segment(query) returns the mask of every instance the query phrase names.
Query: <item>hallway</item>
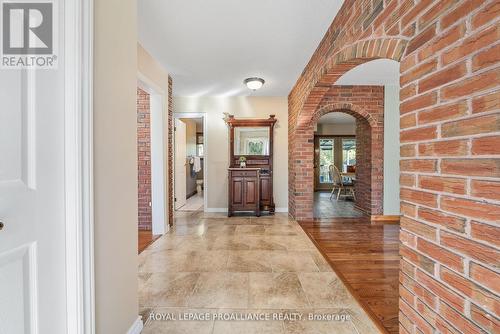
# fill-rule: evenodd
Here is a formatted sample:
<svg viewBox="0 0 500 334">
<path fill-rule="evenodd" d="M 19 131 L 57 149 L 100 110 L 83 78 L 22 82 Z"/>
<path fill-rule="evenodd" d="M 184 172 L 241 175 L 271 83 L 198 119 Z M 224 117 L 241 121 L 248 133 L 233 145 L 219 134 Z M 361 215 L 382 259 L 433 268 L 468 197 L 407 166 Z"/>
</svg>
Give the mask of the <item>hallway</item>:
<svg viewBox="0 0 500 334">
<path fill-rule="evenodd" d="M 148 247 L 139 257 L 139 302 L 145 325 L 144 333 L 341 333 L 378 333 L 377 329 L 297 223 L 284 215 L 261 217 L 226 217 L 222 214 L 195 212 L 178 212 L 174 229 Z M 203 321 L 184 321 L 150 320 L 150 312 L 171 314 L 176 318 L 179 313 L 212 314 L 269 314 L 271 321 L 223 321 L 213 318 Z M 341 315 L 351 317 L 346 321 L 307 321 L 309 313 L 317 315 Z M 300 313 L 304 318 L 300 320 L 278 318 L 279 314 L 283 316 Z"/>
</svg>

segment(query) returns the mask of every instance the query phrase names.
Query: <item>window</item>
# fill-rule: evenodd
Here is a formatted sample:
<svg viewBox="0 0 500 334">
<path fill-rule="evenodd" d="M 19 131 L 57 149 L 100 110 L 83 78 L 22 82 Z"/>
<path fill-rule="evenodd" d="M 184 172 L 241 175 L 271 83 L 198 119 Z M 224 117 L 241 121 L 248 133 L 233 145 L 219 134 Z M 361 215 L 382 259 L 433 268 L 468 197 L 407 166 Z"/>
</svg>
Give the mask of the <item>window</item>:
<svg viewBox="0 0 500 334">
<path fill-rule="evenodd" d="M 343 138 L 342 141 L 342 164 L 343 172 L 347 172 L 347 166 L 352 166 L 356 165 L 356 139 L 349 139 Z"/>
<path fill-rule="evenodd" d="M 324 189 L 328 189 L 333 182 L 333 177 L 330 172 L 330 166 L 335 165 L 341 173 L 355 172 L 356 158 L 356 139 L 354 136 L 320 135 L 315 135 L 314 169 L 315 189 L 319 190 Z M 355 168 L 349 168 L 349 166 L 353 166 Z"/>
<path fill-rule="evenodd" d="M 319 183 L 332 183 L 332 182 L 329 170 L 330 166 L 334 163 L 334 139 L 321 138 L 319 141 Z"/>
</svg>

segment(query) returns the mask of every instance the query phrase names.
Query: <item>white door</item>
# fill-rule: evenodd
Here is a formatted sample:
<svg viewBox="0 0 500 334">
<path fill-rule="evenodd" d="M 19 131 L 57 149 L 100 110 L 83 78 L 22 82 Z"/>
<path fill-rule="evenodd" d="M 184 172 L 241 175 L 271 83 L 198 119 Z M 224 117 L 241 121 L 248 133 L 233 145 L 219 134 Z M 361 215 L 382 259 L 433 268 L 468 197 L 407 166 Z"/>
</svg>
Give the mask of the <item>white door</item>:
<svg viewBox="0 0 500 334">
<path fill-rule="evenodd" d="M 66 333 L 65 231 L 64 224 L 65 214 L 64 177 L 64 71 L 61 62 L 58 69 L 36 70 L 0 69 L 0 219 L 4 225 L 0 233 L 0 334 L 50 333 L 59 334 Z"/>
<path fill-rule="evenodd" d="M 186 124 L 177 118 L 175 121 L 175 165 L 175 208 L 176 210 L 182 207 L 186 204 L 186 167 L 187 163 L 186 156 Z"/>
</svg>

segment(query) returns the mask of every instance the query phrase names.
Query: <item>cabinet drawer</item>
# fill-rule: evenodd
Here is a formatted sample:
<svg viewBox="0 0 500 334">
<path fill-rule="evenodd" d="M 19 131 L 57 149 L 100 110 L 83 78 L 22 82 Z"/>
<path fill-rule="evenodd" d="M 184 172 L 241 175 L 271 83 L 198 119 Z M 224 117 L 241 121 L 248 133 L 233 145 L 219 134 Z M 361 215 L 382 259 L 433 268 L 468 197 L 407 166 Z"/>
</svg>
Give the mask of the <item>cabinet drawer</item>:
<svg viewBox="0 0 500 334">
<path fill-rule="evenodd" d="M 230 172 L 233 177 L 256 177 L 257 175 L 257 171 L 237 171 L 234 170 Z"/>
</svg>

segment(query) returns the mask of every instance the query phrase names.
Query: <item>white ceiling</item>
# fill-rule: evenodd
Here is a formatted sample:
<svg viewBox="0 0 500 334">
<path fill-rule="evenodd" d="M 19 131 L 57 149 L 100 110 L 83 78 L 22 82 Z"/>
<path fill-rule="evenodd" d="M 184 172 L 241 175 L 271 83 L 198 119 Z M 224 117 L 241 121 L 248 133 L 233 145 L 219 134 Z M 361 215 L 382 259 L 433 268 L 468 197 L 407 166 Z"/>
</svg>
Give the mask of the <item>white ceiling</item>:
<svg viewBox="0 0 500 334">
<path fill-rule="evenodd" d="M 355 123 L 355 118 L 352 116 L 348 114 L 340 112 L 332 112 L 322 116 L 318 121 L 317 123 L 320 124 L 351 124 Z"/>
<path fill-rule="evenodd" d="M 171 74 L 174 80 L 174 96 L 231 96 L 242 95 L 287 96 L 309 60 L 342 5 L 343 0 L 147 0 L 138 0 L 139 41 Z M 242 83 L 246 77 L 258 76 L 266 79 L 266 84 L 258 92 L 251 92 Z"/>
<path fill-rule="evenodd" d="M 346 73 L 336 81 L 335 85 L 399 85 L 399 62 L 388 59 L 378 59 L 357 66 Z"/>
</svg>

